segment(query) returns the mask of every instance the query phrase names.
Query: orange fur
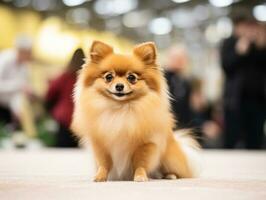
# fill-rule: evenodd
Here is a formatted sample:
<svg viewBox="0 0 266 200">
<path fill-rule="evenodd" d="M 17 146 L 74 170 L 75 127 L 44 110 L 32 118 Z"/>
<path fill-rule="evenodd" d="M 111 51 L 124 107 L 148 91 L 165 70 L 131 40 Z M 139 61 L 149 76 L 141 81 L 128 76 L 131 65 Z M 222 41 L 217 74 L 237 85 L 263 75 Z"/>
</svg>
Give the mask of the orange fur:
<svg viewBox="0 0 266 200">
<path fill-rule="evenodd" d="M 91 142 L 98 170 L 95 177 L 95 181 L 117 180 L 125 180 L 146 181 L 148 177 L 159 173 L 166 177 L 191 177 L 195 176 L 194 167 L 190 165 L 189 156 L 183 149 L 182 137 L 175 139 L 173 134 L 174 124 L 174 119 L 172 114 L 170 108 L 166 83 L 160 68 L 156 63 L 156 49 L 154 44 L 150 42 L 141 44 L 135 47 L 132 55 L 125 55 L 115 54 L 110 46 L 96 40 L 92 46 L 90 52 L 89 59 L 80 71 L 79 77 L 76 85 L 74 97 L 75 106 L 71 128 L 80 138 Z M 116 83 L 121 83 L 125 86 L 124 90 L 127 95 L 120 97 L 113 94 L 114 88 Z M 128 78 L 129 74 L 133 74 L 138 79 L 133 83 L 129 82 Z M 190 139 L 187 146 L 194 148 L 195 141 Z M 109 83 L 106 78 L 107 74 L 111 74 L 113 78 Z"/>
</svg>

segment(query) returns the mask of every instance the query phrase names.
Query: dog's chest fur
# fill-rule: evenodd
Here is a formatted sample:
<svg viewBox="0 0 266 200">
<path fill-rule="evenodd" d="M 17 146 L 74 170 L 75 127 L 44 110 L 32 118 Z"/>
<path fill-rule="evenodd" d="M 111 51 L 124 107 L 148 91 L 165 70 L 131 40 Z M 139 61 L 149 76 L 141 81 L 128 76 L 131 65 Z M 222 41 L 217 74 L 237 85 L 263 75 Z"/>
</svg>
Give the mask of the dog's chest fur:
<svg viewBox="0 0 266 200">
<path fill-rule="evenodd" d="M 132 163 L 132 157 L 137 147 L 141 145 L 146 142 L 152 142 L 158 144 L 162 143 L 162 140 L 158 137 L 158 133 L 160 133 L 159 124 L 162 123 L 158 121 L 158 116 L 163 117 L 156 112 L 159 108 L 151 107 L 147 104 L 140 102 L 143 104 L 126 104 L 122 106 L 120 105 L 110 105 L 109 102 L 102 101 L 98 101 L 94 108 L 98 110 L 97 118 L 92 121 L 95 125 L 94 127 L 97 127 L 97 132 L 105 143 L 105 145 L 112 158 L 113 163 L 113 167 L 109 175 L 109 179 L 114 180 L 118 179 L 121 180 L 128 180 L 132 179 L 133 174 Z"/>
<path fill-rule="evenodd" d="M 137 138 L 137 129 L 139 128 L 138 119 L 136 115 L 132 110 L 128 109 L 123 109 L 119 110 L 107 110 L 101 113 L 97 121 L 97 122 L 103 126 L 97 126 L 101 129 L 99 131 L 102 137 L 106 138 L 106 145 L 110 154 L 112 158 L 113 164 L 113 168 L 110 173 L 110 177 L 109 178 L 113 180 L 118 179 L 122 179 L 126 180 L 131 178 L 132 174 L 132 169 L 131 164 L 132 156 L 136 147 L 135 143 Z"/>
</svg>

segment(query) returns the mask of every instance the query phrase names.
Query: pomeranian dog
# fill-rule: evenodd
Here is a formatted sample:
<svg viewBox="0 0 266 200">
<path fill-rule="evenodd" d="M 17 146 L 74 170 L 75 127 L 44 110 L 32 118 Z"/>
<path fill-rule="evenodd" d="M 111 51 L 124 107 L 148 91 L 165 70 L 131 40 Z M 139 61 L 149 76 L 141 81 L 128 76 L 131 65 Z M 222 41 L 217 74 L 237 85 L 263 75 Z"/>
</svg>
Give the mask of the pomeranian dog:
<svg viewBox="0 0 266 200">
<path fill-rule="evenodd" d="M 174 135 L 174 118 L 170 110 L 170 105 L 166 82 L 161 69 L 156 63 L 156 48 L 153 42 L 143 43 L 135 46 L 131 55 L 123 55 L 114 53 L 113 48 L 106 44 L 99 41 L 94 41 L 91 47 L 88 59 L 80 71 L 74 93 L 74 101 L 75 105 L 72 123 L 71 127 L 74 133 L 83 140 L 90 141 L 96 162 L 97 170 L 94 180 L 97 182 L 111 180 L 123 180 L 146 181 L 150 178 L 166 178 L 170 179 L 195 177 L 198 172 L 198 160 L 197 156 L 198 144 L 190 135 L 180 131 Z"/>
</svg>

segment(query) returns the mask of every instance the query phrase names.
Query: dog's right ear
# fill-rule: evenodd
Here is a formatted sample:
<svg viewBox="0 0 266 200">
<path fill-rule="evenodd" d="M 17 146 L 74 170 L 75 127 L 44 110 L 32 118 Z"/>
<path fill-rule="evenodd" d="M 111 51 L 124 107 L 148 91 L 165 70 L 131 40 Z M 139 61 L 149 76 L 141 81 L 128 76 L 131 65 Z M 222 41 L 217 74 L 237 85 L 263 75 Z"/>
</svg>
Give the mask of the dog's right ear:
<svg viewBox="0 0 266 200">
<path fill-rule="evenodd" d="M 113 48 L 110 46 L 102 42 L 98 41 L 93 41 L 92 46 L 91 44 L 90 54 L 91 62 L 94 63 L 99 63 L 103 58 L 112 53 L 113 53 Z"/>
</svg>

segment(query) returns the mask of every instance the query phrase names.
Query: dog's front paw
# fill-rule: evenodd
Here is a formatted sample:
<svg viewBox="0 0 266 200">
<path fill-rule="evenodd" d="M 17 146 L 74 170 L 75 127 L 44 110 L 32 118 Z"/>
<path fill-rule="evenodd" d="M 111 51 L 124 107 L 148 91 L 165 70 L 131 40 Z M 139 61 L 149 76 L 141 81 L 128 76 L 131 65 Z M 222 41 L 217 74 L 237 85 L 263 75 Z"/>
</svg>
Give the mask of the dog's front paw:
<svg viewBox="0 0 266 200">
<path fill-rule="evenodd" d="M 134 181 L 139 182 L 144 182 L 149 180 L 145 170 L 144 168 L 137 168 L 135 172 L 134 179 Z"/>
<path fill-rule="evenodd" d="M 106 176 L 96 175 L 94 178 L 94 182 L 103 182 L 107 181 L 107 177 Z"/>
<path fill-rule="evenodd" d="M 94 181 L 97 182 L 103 182 L 107 181 L 108 174 L 107 170 L 103 167 L 99 167 L 99 168 L 95 177 L 94 176 Z"/>
<path fill-rule="evenodd" d="M 148 178 L 149 177 L 145 176 L 138 175 L 134 177 L 134 181 L 139 182 L 143 182 L 148 181 Z"/>
</svg>

